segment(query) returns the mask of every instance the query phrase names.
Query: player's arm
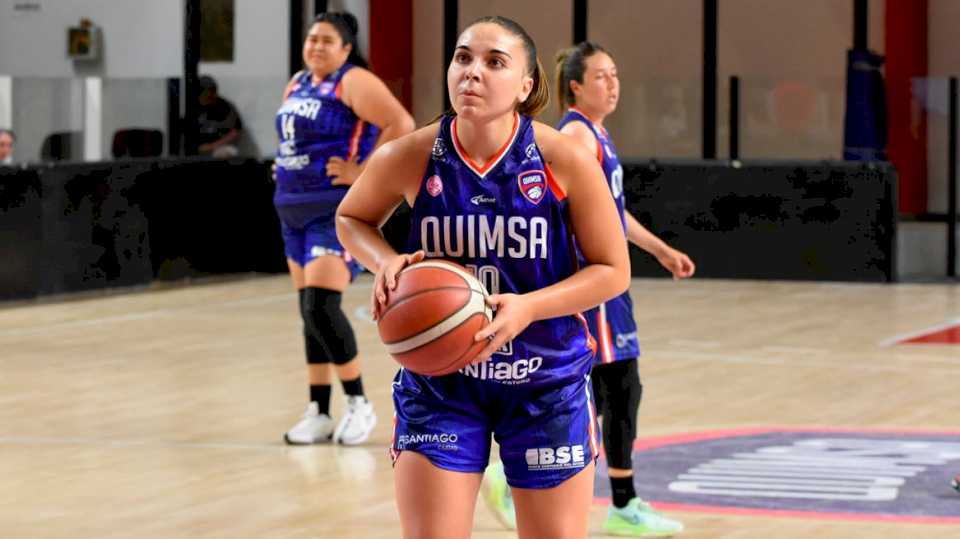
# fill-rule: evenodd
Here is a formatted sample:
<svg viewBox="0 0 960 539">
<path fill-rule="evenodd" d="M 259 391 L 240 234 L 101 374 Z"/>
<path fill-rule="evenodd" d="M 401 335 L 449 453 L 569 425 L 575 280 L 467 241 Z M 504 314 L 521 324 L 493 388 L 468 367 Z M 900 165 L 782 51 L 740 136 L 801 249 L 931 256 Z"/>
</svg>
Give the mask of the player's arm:
<svg viewBox="0 0 960 539">
<path fill-rule="evenodd" d="M 624 212 L 627 229 L 627 237 L 629 241 L 655 257 L 665 269 L 671 273 L 676 280 L 690 277 L 695 273 L 695 265 L 688 255 L 671 247 L 647 229 L 628 212 Z"/>
<path fill-rule="evenodd" d="M 354 67 L 343 76 L 341 100 L 362 120 L 377 126 L 382 130 L 375 144 L 374 150 L 388 142 L 413 131 L 415 127 L 414 120 L 381 80 L 368 70 Z M 326 173 L 333 178 L 333 185 L 353 185 L 367 163 L 360 163 L 356 157 L 348 161 L 336 156 L 327 160 Z"/>
<path fill-rule="evenodd" d="M 609 240 L 622 229 L 617 209 L 606 185 L 603 172 L 595 158 L 583 148 L 555 130 L 542 124 L 534 123 L 538 143 L 560 186 L 566 193 L 573 230 L 588 265 L 569 277 L 557 283 L 522 295 L 500 294 L 491 296 L 487 302 L 498 309 L 494 321 L 477 334 L 477 340 L 490 338 L 490 342 L 478 356 L 478 360 L 484 360 L 507 341 L 513 338 L 532 322 L 582 312 L 617 296 L 629 287 L 629 261 L 626 242 Z"/>
<path fill-rule="evenodd" d="M 423 258 L 423 252 L 400 255 L 387 242 L 379 229 L 404 199 L 412 208 L 419 188 L 422 177 L 439 125 L 432 125 L 388 143 L 371 156 L 365 168 L 338 207 L 336 217 L 337 236 L 348 252 L 376 275 L 373 288 L 372 313 L 376 318 L 385 299 L 385 289 L 395 287 L 397 274 L 402 268 Z"/>
<path fill-rule="evenodd" d="M 413 118 L 379 78 L 368 70 L 360 68 L 355 68 L 348 71 L 343 78 L 343 89 L 341 97 L 345 104 L 352 109 L 359 118 L 367 122 L 378 126 L 381 130 L 375 148 L 398 137 L 412 132 L 416 128 Z"/>
<path fill-rule="evenodd" d="M 575 140 L 599 160 L 601 158 L 599 142 L 591 129 L 584 123 L 580 121 L 570 121 L 559 132 L 569 136 Z"/>
</svg>

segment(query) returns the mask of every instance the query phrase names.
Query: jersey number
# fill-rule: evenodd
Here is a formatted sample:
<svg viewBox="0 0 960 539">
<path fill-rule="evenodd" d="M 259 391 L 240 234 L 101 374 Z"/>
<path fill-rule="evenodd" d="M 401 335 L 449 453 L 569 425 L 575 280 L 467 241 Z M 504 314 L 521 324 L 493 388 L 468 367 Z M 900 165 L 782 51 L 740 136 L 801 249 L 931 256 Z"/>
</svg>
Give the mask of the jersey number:
<svg viewBox="0 0 960 539">
<path fill-rule="evenodd" d="M 295 137 L 295 116 L 291 114 L 284 114 L 281 119 L 281 126 L 282 138 L 285 140 L 293 140 Z"/>
<path fill-rule="evenodd" d="M 489 294 L 500 294 L 500 275 L 499 271 L 495 266 L 489 265 L 478 266 L 468 263 L 465 267 L 479 280 Z M 499 349 L 493 353 L 504 355 L 512 355 L 512 340 L 507 342 Z"/>
</svg>

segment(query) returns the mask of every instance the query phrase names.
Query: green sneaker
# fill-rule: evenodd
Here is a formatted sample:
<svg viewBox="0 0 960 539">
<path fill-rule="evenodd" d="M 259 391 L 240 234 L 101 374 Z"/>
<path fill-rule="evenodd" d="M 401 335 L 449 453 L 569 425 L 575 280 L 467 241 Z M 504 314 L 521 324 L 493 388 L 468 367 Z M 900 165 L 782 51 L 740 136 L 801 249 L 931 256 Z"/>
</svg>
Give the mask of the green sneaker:
<svg viewBox="0 0 960 539">
<path fill-rule="evenodd" d="M 660 537 L 669 536 L 680 533 L 683 529 L 683 524 L 660 514 L 644 501 L 635 497 L 623 508 L 618 508 L 611 504 L 608 510 L 608 515 L 603 527 L 610 535 L 637 537 Z"/>
<path fill-rule="evenodd" d="M 484 479 L 482 491 L 484 500 L 491 511 L 506 529 L 516 529 L 516 518 L 511 489 L 506 480 L 502 462 L 489 465 L 484 472 Z"/>
</svg>

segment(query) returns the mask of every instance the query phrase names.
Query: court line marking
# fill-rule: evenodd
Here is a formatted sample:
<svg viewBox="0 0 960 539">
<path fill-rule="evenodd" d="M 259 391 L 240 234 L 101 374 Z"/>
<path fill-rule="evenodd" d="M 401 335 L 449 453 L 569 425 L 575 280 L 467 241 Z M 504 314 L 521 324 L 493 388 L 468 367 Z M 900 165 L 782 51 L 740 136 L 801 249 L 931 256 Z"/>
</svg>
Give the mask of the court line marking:
<svg viewBox="0 0 960 539">
<path fill-rule="evenodd" d="M 955 318 L 926 328 L 897 335 L 883 340 L 878 343 L 880 347 L 890 347 L 904 341 L 927 334 L 936 332 L 947 329 L 954 326 L 960 325 L 960 318 Z"/>
</svg>

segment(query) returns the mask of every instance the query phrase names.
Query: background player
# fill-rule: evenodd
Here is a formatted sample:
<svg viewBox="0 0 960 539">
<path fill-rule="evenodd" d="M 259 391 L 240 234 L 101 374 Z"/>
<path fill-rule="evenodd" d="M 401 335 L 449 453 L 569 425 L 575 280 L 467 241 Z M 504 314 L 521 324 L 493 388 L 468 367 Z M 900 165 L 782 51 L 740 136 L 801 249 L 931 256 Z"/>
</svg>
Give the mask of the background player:
<svg viewBox="0 0 960 539">
<path fill-rule="evenodd" d="M 401 268 L 426 256 L 440 256 L 474 267 L 492 293 L 488 302 L 498 310 L 494 321 L 475 338 L 491 340 L 478 358 L 479 366 L 441 377 L 428 377 L 401 370 L 393 382 L 396 428 L 393 444 L 397 501 L 405 537 L 468 537 L 482 472 L 488 461 L 492 434 L 496 437 L 516 502 L 520 537 L 582 538 L 586 534 L 593 483 L 596 425 L 587 376 L 594 353 L 580 312 L 621 293 L 630 282 L 626 244 L 605 240 L 622 227 L 596 161 L 574 141 L 529 118 L 545 106 L 549 91 L 531 39 L 518 23 L 499 17 L 484 17 L 461 33 L 446 79 L 455 114 L 379 150 L 338 209 L 338 235 L 351 252 L 376 272 L 373 295 L 375 316 Z M 408 246 L 410 254 L 396 254 L 384 240 L 377 228 L 405 198 L 412 208 L 412 226 Z M 575 233 L 588 264 L 578 272 L 569 234 Z"/>
<path fill-rule="evenodd" d="M 284 102 L 275 119 L 280 141 L 276 163 L 277 187 L 274 200 L 281 223 L 289 271 L 300 298 L 300 310 L 303 320 L 311 399 L 303 418 L 283 436 L 289 444 L 309 444 L 332 440 L 348 445 L 366 441 L 376 422 L 373 408 L 364 395 L 354 332 L 340 306 L 342 291 L 362 269 L 336 239 L 334 220 L 335 209 L 362 169 L 366 158 L 376 147 L 413 130 L 413 120 L 381 80 L 369 71 L 357 48 L 357 21 L 351 14 L 327 12 L 316 17 L 303 46 L 303 59 L 308 69 L 295 74 L 284 91 Z M 331 384 L 330 362 L 334 363 L 348 401 L 345 414 L 335 429 L 329 410 Z"/>
<path fill-rule="evenodd" d="M 642 395 L 642 386 L 638 372 L 639 346 L 631 299 L 627 291 L 586 314 L 591 332 L 598 344 L 598 352 L 591 378 L 599 413 L 603 416 L 602 433 L 613 498 L 604 527 L 611 533 L 640 536 L 671 535 L 682 530 L 682 524 L 661 515 L 636 496 L 633 483 L 632 446 L 636 436 L 637 415 Z M 563 117 L 558 126 L 561 132 L 573 137 L 594 155 L 603 168 L 610 193 L 616 202 L 629 241 L 651 254 L 677 279 L 691 277 L 696 267 L 687 255 L 671 248 L 644 227 L 624 208 L 623 173 L 613 142 L 603 125 L 604 119 L 616 109 L 619 96 L 619 83 L 616 66 L 609 54 L 600 46 L 591 42 L 584 42 L 558 53 L 556 71 L 558 101 Z M 485 498 L 500 520 L 510 528 L 513 524 L 514 512 L 509 492 L 502 477 L 502 464 L 493 464 L 487 475 Z"/>
</svg>

